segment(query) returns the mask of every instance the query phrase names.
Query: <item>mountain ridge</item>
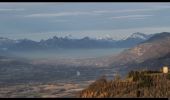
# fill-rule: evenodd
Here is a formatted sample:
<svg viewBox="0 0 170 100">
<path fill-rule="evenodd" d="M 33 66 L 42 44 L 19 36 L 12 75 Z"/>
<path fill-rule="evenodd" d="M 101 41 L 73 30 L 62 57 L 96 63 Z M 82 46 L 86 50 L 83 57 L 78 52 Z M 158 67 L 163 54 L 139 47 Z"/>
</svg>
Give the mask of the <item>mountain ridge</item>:
<svg viewBox="0 0 170 100">
<path fill-rule="evenodd" d="M 63 48 L 67 49 L 72 48 L 121 48 L 132 47 L 137 44 L 146 40 L 151 35 L 147 35 L 142 33 L 137 32 L 139 33 L 134 33 L 126 39 L 124 40 L 115 40 L 108 38 L 107 40 L 106 38 L 102 39 L 94 39 L 89 37 L 85 37 L 80 39 L 74 39 L 67 37 L 69 36 L 63 37 L 59 37 L 55 36 L 46 40 L 42 40 L 38 42 L 32 40 L 26 39 L 13 40 L 11 39 L 1 37 L 0 40 L 3 40 L 1 41 L 0 42 L 0 49 L 6 51 L 22 51 L 39 50 L 54 49 Z M 135 34 L 136 36 L 136 37 L 134 36 Z"/>
<path fill-rule="evenodd" d="M 161 63 L 157 65 L 160 65 L 156 67 L 162 67 L 165 63 L 163 63 L 167 58 L 168 57 L 170 58 L 170 56 L 167 56 L 170 54 L 170 32 L 163 32 L 154 35 L 149 39 L 129 49 L 124 51 L 115 57 L 117 59 L 113 59 L 113 63 L 110 65 L 125 66 L 128 68 L 131 67 L 135 68 L 135 65 L 137 69 L 138 67 L 136 66 L 141 66 L 143 69 L 142 65 L 145 65 L 145 67 L 149 67 L 150 66 L 151 68 L 155 67 L 150 65 L 155 65 L 154 63 L 158 62 Z M 162 61 L 161 62 L 159 58 L 161 58 Z M 169 65 L 170 63 L 165 62 Z"/>
</svg>

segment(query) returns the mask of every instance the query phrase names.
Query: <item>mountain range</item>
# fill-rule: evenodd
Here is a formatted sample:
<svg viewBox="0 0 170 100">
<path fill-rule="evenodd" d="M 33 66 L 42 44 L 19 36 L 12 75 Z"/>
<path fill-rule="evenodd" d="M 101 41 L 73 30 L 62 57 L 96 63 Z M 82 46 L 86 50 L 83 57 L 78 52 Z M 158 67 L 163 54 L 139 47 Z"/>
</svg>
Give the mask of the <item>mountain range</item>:
<svg viewBox="0 0 170 100">
<path fill-rule="evenodd" d="M 146 40 L 152 36 L 152 33 L 151 35 L 147 35 L 142 33 L 136 32 L 138 33 L 133 33 L 132 35 L 127 38 L 123 40 L 114 40 L 109 38 L 99 39 L 94 39 L 87 37 L 86 37 L 79 39 L 72 39 L 68 37 L 58 37 L 54 36 L 53 38 L 50 38 L 46 40 L 43 40 L 39 41 L 39 42 L 27 39 L 14 40 L 6 38 L 1 37 L 0 40 L 0 51 L 26 51 L 43 50 L 56 50 L 60 48 L 69 49 L 86 48 L 127 48 L 135 46 L 137 44 L 142 42 Z"/>
</svg>

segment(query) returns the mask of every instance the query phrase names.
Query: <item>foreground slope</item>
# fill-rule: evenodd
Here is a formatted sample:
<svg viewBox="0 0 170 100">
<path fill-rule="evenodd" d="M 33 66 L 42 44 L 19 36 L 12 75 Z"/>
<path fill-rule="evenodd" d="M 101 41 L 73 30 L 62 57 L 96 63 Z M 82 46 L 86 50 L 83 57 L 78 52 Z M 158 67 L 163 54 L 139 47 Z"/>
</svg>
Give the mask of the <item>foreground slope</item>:
<svg viewBox="0 0 170 100">
<path fill-rule="evenodd" d="M 127 78 L 123 80 L 117 79 L 109 81 L 104 78 L 98 80 L 93 83 L 88 87 L 82 91 L 80 93 L 78 97 L 85 98 L 111 98 L 120 97 L 118 98 L 127 97 L 146 97 L 157 98 L 161 97 L 165 98 L 170 97 L 170 73 L 166 75 L 162 73 L 149 71 L 137 72 L 132 71 L 132 72 L 129 73 Z"/>
</svg>

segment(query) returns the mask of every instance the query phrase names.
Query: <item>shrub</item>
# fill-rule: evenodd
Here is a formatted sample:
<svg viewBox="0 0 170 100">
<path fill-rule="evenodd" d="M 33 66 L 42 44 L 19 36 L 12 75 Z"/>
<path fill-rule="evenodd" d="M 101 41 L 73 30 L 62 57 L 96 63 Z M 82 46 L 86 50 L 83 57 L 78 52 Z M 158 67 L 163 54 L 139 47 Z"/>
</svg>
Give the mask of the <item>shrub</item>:
<svg viewBox="0 0 170 100">
<path fill-rule="evenodd" d="M 169 81 L 170 79 L 170 73 L 168 73 L 167 78 Z"/>
<path fill-rule="evenodd" d="M 121 79 L 121 76 L 118 74 L 117 73 L 114 77 L 114 80 L 117 81 Z"/>
<path fill-rule="evenodd" d="M 139 82 L 140 87 L 149 87 L 153 85 L 153 79 L 151 77 L 147 76 L 141 76 L 140 79 L 141 77 L 140 84 Z"/>
</svg>

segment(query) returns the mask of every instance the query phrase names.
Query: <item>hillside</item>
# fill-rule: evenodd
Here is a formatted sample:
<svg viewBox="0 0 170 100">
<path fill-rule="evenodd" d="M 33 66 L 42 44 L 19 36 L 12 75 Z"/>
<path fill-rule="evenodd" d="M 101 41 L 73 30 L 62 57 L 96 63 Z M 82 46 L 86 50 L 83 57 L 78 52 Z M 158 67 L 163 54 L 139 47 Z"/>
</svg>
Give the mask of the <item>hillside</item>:
<svg viewBox="0 0 170 100">
<path fill-rule="evenodd" d="M 162 98 L 170 97 L 170 73 L 168 74 L 167 75 L 159 72 L 149 71 L 137 72 L 139 71 L 130 71 L 126 79 L 120 79 L 117 77 L 116 79 L 112 80 L 107 80 L 106 78 L 102 78 L 96 81 L 87 87 L 86 89 L 82 90 L 78 96 L 78 97 L 85 98 L 116 98 L 133 97 L 134 98 L 138 97 L 157 98 L 164 97 Z"/>
<path fill-rule="evenodd" d="M 170 47 L 170 33 L 166 32 L 161 32 L 163 33 L 159 33 L 153 36 L 149 39 L 142 43 L 141 43 L 134 47 L 124 51 L 117 56 L 113 58 L 112 59 L 112 63 L 109 65 L 114 66 L 122 66 L 135 67 L 144 65 L 148 67 L 151 65 L 157 65 L 153 63 L 159 62 L 159 65 L 167 64 L 169 65 L 170 63 L 168 62 L 164 63 L 165 61 L 169 59 Z"/>
</svg>

